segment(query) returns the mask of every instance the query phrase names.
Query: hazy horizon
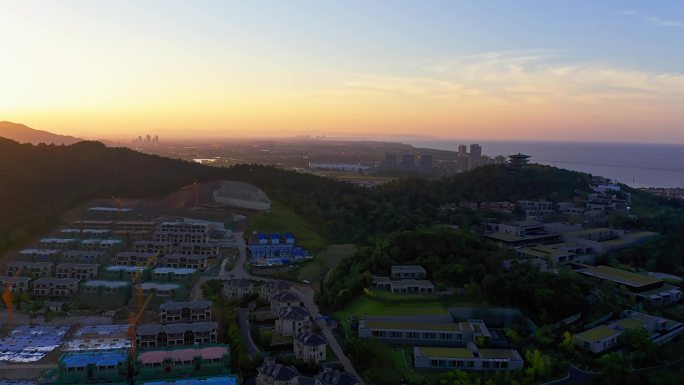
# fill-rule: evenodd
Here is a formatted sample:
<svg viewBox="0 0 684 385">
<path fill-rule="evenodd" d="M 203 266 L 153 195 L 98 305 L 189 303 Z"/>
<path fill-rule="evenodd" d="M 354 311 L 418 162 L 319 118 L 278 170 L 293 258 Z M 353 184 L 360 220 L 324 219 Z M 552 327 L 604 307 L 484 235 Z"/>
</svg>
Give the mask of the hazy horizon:
<svg viewBox="0 0 684 385">
<path fill-rule="evenodd" d="M 165 137 L 274 137 L 303 135 L 395 137 L 414 136 L 456 139 L 684 143 L 684 51 L 684 4 L 674 1 L 647 3 L 636 1 L 585 2 L 581 5 L 527 0 L 486 4 L 470 2 L 332 2 L 320 1 L 248 3 L 244 2 L 59 2 L 5 2 L 0 20 L 0 50 L 7 59 L 0 62 L 0 118 L 51 132 L 91 138 L 128 139 L 147 132 Z"/>
</svg>

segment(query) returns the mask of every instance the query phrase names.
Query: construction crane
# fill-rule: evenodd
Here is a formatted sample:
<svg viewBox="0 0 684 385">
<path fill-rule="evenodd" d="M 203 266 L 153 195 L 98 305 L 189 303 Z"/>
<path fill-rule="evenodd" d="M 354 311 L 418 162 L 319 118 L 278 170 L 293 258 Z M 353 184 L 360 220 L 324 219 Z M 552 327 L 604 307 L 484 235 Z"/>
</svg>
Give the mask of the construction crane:
<svg viewBox="0 0 684 385">
<path fill-rule="evenodd" d="M 123 207 L 123 203 L 122 199 L 113 195 L 112 194 L 111 199 L 116 203 L 117 209 L 117 216 L 120 221 L 121 218 L 121 212 Z"/>
<path fill-rule="evenodd" d="M 138 263 L 136 264 L 137 268 L 136 272 L 133 278 L 133 282 L 136 287 L 137 293 L 137 300 L 138 308 L 140 309 L 142 305 L 143 300 L 143 296 L 141 282 L 142 275 L 145 269 L 155 264 L 160 253 L 156 253 L 156 254 L 152 256 L 147 260 L 145 264 Z"/>
<path fill-rule="evenodd" d="M 13 290 L 13 286 L 11 282 L 7 282 L 3 291 L 2 298 L 6 306 L 7 312 L 7 321 L 8 331 L 14 324 L 14 313 L 13 315 L 14 307 L 13 301 L 14 295 Z M 14 275 L 14 277 L 20 276 L 24 266 L 20 266 L 20 267 Z M 11 280 L 12 278 L 8 279 Z"/>
<path fill-rule="evenodd" d="M 137 325 L 144 312 L 145 309 L 149 304 L 155 294 L 154 292 L 151 292 L 145 301 L 135 314 L 129 318 L 129 325 L 128 333 L 131 343 L 131 348 L 129 351 L 130 361 L 132 365 L 132 363 L 136 353 L 137 345 L 137 339 L 136 341 L 137 333 Z"/>
</svg>

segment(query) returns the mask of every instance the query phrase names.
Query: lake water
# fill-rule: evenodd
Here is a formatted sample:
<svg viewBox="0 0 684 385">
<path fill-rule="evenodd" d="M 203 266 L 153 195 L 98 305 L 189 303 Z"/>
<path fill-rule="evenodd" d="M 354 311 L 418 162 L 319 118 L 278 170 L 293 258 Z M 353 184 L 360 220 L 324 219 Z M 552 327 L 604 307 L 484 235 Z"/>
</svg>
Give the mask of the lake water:
<svg viewBox="0 0 684 385">
<path fill-rule="evenodd" d="M 684 187 L 684 145 L 650 144 L 614 143 L 557 142 L 480 141 L 484 155 L 493 156 L 514 154 L 518 152 L 532 156 L 531 162 L 556 166 L 562 168 L 585 172 L 606 177 L 634 187 Z M 463 143 L 469 146 L 470 142 L 447 140 L 414 140 L 406 139 L 401 141 L 418 147 L 457 151 L 459 144 Z"/>
</svg>

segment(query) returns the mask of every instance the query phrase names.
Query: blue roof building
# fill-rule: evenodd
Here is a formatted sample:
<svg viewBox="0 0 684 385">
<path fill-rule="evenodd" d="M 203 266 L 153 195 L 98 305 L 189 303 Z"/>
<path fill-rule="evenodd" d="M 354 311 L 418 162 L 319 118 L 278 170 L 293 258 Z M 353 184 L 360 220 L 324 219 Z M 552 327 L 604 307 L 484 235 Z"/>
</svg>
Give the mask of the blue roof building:
<svg viewBox="0 0 684 385">
<path fill-rule="evenodd" d="M 225 375 L 223 376 L 210 377 L 202 378 L 191 378 L 175 379 L 156 381 L 140 382 L 139 385 L 236 385 L 237 378 L 233 375 Z"/>
<path fill-rule="evenodd" d="M 58 366 L 58 383 L 67 384 L 105 382 L 120 382 L 126 380 L 128 368 L 128 354 L 126 350 L 108 350 L 106 351 L 68 353 L 64 354 L 60 359 Z"/>
</svg>

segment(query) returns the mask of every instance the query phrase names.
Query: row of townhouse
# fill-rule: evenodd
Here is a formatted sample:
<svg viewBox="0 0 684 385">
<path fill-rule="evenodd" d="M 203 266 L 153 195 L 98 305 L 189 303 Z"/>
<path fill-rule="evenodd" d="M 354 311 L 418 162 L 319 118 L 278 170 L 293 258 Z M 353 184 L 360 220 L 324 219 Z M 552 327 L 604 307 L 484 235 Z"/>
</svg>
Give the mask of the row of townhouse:
<svg viewBox="0 0 684 385">
<path fill-rule="evenodd" d="M 143 231 L 152 232 L 157 225 L 157 221 L 143 220 L 96 220 L 98 219 L 92 220 L 86 219 L 84 220 L 78 220 L 73 222 L 73 227 L 78 228 L 103 229 L 118 230 Z"/>
<path fill-rule="evenodd" d="M 46 379 L 48 383 L 69 384 L 101 383 L 120 384 L 127 383 L 129 378 L 134 376 L 137 384 L 175 384 L 177 380 L 178 385 L 185 384 L 216 384 L 235 385 L 237 378 L 230 374 L 230 349 L 228 345 L 214 345 L 201 347 L 179 347 L 160 350 L 148 350 L 138 352 L 132 360 L 132 366 L 127 350 L 123 348 L 93 351 L 73 351 L 63 354 L 60 358 L 55 371 L 47 374 Z"/>
<path fill-rule="evenodd" d="M 80 238 L 78 239 L 87 238 L 98 238 L 107 237 L 112 234 L 112 230 L 108 229 L 86 228 L 65 228 L 60 230 L 60 235 L 71 238 Z"/>
<path fill-rule="evenodd" d="M 149 252 L 133 251 L 131 252 L 120 252 L 115 254 L 113 261 L 115 265 L 126 266 L 153 265 L 158 265 L 162 267 L 177 268 L 191 268 L 205 271 L 208 266 L 210 257 L 202 254 L 186 254 L 172 253 L 164 254 L 157 252 Z"/>
<path fill-rule="evenodd" d="M 84 304 L 93 307 L 105 307 L 123 306 L 127 304 L 130 299 L 140 291 L 145 298 L 153 294 L 152 301 L 155 305 L 171 300 L 181 300 L 185 298 L 187 294 L 187 290 L 184 285 L 178 283 L 164 282 L 144 282 L 135 285 L 129 281 L 115 280 L 90 280 L 85 282 L 81 285 L 79 297 Z"/>
<path fill-rule="evenodd" d="M 13 261 L 7 265 L 6 274 L 9 276 L 26 276 L 34 278 L 56 277 L 57 278 L 68 278 L 89 279 L 98 276 L 99 272 L 99 264 L 93 263 L 61 263 L 56 265 L 50 262 Z"/>
<path fill-rule="evenodd" d="M 63 298 L 75 296 L 79 291 L 79 284 L 82 280 L 75 278 L 38 278 L 31 281 L 32 291 L 34 295 L 42 297 L 61 297 Z"/>
<path fill-rule="evenodd" d="M 219 255 L 220 251 L 220 244 L 216 242 L 197 243 L 189 242 L 175 243 L 167 241 L 142 240 L 133 242 L 132 251 L 142 253 L 152 253 L 160 255 L 165 255 L 174 253 L 184 255 L 201 255 L 215 257 Z"/>
<path fill-rule="evenodd" d="M 208 233 L 202 233 L 179 231 L 158 231 L 154 233 L 153 240 L 157 242 L 169 242 L 174 244 L 189 243 L 207 243 L 211 241 L 211 239 Z"/>
<path fill-rule="evenodd" d="M 199 277 L 199 270 L 192 268 L 154 267 L 156 268 L 141 266 L 115 265 L 104 267 L 102 273 L 102 277 L 111 280 L 124 280 L 131 281 L 137 279 L 144 281 L 151 280 L 162 282 L 176 282 L 188 285 L 192 284 Z"/>
<path fill-rule="evenodd" d="M 66 262 L 75 263 L 103 263 L 107 258 L 110 254 L 108 252 L 100 250 L 68 250 L 60 253 L 60 259 Z"/>
<path fill-rule="evenodd" d="M 137 353 L 133 363 L 133 375 L 136 380 L 136 384 L 145 384 L 152 385 L 157 384 L 179 385 L 202 384 L 209 385 L 213 384 L 236 385 L 238 379 L 230 372 L 230 346 L 214 344 L 200 347 L 172 347 L 164 349 L 146 349 Z M 149 383 L 141 382 L 148 379 Z"/>
<path fill-rule="evenodd" d="M 252 295 L 256 293 L 255 284 L 253 281 L 246 279 L 233 279 L 229 280 L 225 280 L 223 284 L 222 295 L 228 298 L 237 299 Z M 291 287 L 291 285 L 285 281 L 268 281 L 260 285 L 258 292 L 260 300 L 264 302 L 271 303 L 271 299 L 278 294 L 289 291 Z"/>
<path fill-rule="evenodd" d="M 190 233 L 201 234 L 205 234 L 209 235 L 211 231 L 211 224 L 207 222 L 199 221 L 191 221 L 180 218 L 173 221 L 165 221 L 160 224 L 157 231 L 164 232 Z"/>
<path fill-rule="evenodd" d="M 161 324 L 179 323 L 186 323 L 210 321 L 212 316 L 212 301 L 168 301 L 161 304 L 159 309 L 160 321 Z"/>
<path fill-rule="evenodd" d="M 218 325 L 216 322 L 207 321 L 203 322 L 181 323 L 176 323 L 161 325 L 141 325 L 136 328 L 136 343 L 139 348 L 151 348 L 173 346 L 214 344 L 217 343 L 217 337 Z"/>
</svg>

